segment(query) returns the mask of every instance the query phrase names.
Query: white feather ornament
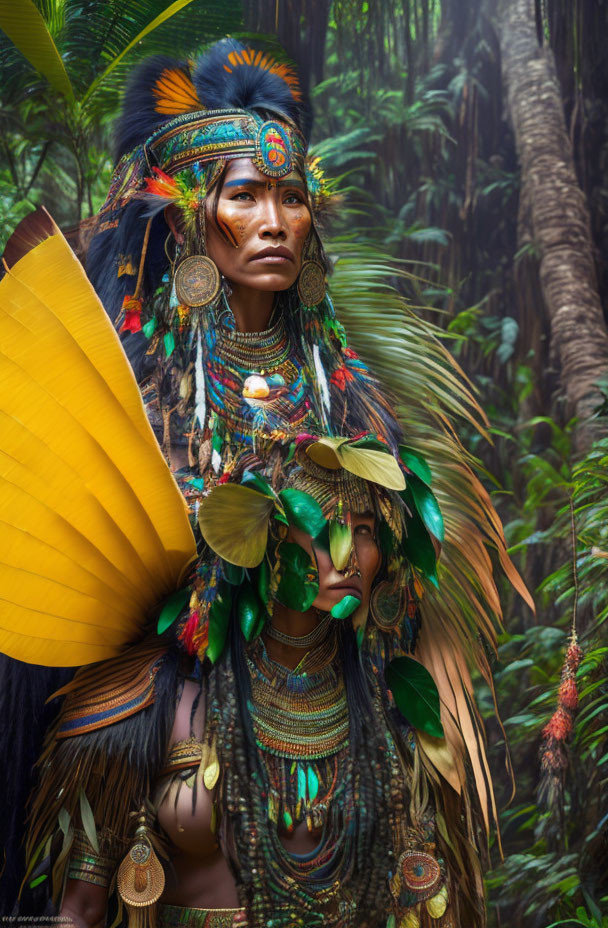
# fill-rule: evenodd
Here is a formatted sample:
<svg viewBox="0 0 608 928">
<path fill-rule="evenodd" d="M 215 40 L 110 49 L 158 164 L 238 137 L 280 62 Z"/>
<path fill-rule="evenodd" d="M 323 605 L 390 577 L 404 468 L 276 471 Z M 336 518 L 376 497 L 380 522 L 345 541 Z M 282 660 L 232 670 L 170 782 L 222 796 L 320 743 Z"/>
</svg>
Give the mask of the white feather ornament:
<svg viewBox="0 0 608 928">
<path fill-rule="evenodd" d="M 197 346 L 195 366 L 195 411 L 201 430 L 205 429 L 206 409 L 206 396 L 205 379 L 203 367 L 203 354 L 201 333 L 199 328 L 197 339 Z"/>
</svg>

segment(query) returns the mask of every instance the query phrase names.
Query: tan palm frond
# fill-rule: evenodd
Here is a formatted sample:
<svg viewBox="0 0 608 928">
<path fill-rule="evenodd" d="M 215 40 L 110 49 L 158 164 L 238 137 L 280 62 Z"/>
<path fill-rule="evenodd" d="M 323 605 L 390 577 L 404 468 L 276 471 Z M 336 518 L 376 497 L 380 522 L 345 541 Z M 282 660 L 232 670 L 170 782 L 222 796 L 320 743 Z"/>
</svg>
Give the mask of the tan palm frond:
<svg viewBox="0 0 608 928">
<path fill-rule="evenodd" d="M 439 590 L 427 589 L 422 605 L 423 625 L 417 655 L 433 676 L 440 692 L 446 742 L 420 740 L 422 757 L 464 796 L 467 770 L 471 770 L 486 830 L 496 821 L 496 809 L 486 754 L 483 724 L 475 703 L 472 677 L 479 673 L 492 689 L 491 673 L 481 639 L 495 652 L 502 612 L 493 572 L 492 551 L 512 584 L 533 609 L 532 600 L 508 555 L 502 527 L 487 492 L 475 472 L 476 462 L 458 439 L 458 422 L 466 421 L 487 438 L 487 419 L 466 377 L 440 340 L 443 331 L 414 313 L 398 289 L 399 282 L 411 277 L 407 270 L 369 244 L 335 242 L 327 247 L 336 262 L 330 286 L 338 317 L 346 329 L 349 341 L 393 396 L 407 443 L 426 457 L 433 473 L 433 487 L 445 520 L 446 536 L 439 564 Z"/>
</svg>

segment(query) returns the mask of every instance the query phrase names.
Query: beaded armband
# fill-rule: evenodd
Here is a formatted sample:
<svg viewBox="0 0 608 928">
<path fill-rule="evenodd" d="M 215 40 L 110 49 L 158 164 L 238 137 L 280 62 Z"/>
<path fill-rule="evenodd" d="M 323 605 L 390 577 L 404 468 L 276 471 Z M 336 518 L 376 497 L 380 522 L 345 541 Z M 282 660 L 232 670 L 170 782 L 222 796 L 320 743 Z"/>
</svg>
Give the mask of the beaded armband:
<svg viewBox="0 0 608 928">
<path fill-rule="evenodd" d="M 109 887 L 117 865 L 115 857 L 104 856 L 93 849 L 83 831 L 76 830 L 68 870 L 68 879 L 75 879 L 105 887 Z M 105 841 L 102 833 L 99 843 L 101 851 L 107 853 L 111 848 L 111 842 L 107 837 Z"/>
</svg>

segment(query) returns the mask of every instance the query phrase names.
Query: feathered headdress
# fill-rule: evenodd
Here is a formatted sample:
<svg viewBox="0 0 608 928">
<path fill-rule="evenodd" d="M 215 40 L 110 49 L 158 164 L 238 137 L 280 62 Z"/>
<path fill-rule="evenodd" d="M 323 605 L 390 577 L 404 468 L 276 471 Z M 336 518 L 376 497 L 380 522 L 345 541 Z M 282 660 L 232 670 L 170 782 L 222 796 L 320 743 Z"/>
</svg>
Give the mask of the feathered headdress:
<svg viewBox="0 0 608 928">
<path fill-rule="evenodd" d="M 311 126 L 311 108 L 292 66 L 277 55 L 226 38 L 192 61 L 181 61 L 160 55 L 146 60 L 134 71 L 125 91 L 122 110 L 115 129 L 115 151 L 118 162 L 105 203 L 98 214 L 86 261 L 88 274 L 112 319 L 116 319 L 127 295 L 135 293 L 135 278 L 139 279 L 138 296 L 154 293 L 168 264 L 163 245 L 169 230 L 161 211 L 171 202 L 186 211 L 203 206 L 206 195 L 221 174 L 222 165 L 231 158 L 248 157 L 268 177 L 283 177 L 296 167 L 305 177 L 313 211 L 322 210 L 330 195 L 317 159 L 307 163 L 306 153 Z M 145 339 L 128 339 L 128 353 L 135 366 L 146 349 Z M 151 223 L 144 248 L 146 221 Z"/>
</svg>

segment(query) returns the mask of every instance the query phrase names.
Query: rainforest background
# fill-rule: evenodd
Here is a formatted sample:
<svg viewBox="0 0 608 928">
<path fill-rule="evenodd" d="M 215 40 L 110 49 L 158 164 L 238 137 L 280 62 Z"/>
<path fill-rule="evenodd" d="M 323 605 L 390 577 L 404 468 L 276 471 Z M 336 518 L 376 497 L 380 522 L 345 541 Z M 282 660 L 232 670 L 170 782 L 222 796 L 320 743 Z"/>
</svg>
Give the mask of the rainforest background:
<svg viewBox="0 0 608 928">
<path fill-rule="evenodd" d="M 487 886 L 490 926 L 544 928 L 556 924 L 608 927 L 608 645 L 606 641 L 608 540 L 608 54 L 608 2 L 601 0 L 208 0 L 0 0 L 0 246 L 23 216 L 42 203 L 66 231 L 97 211 L 104 199 L 112 171 L 111 126 L 128 71 L 141 56 L 157 52 L 184 55 L 225 34 L 264 33 L 278 38 L 297 65 L 314 103 L 314 151 L 344 197 L 330 227 L 329 252 L 356 285 L 359 253 L 371 257 L 394 291 L 360 280 L 366 293 L 349 332 L 354 345 L 388 383 L 399 374 L 399 356 L 376 355 L 374 337 L 395 290 L 431 333 L 441 338 L 476 390 L 477 408 L 463 408 L 456 425 L 503 520 L 512 556 L 536 599 L 536 615 L 504 584 L 504 623 L 497 655 L 492 655 L 497 701 L 504 729 L 496 722 L 492 693 L 480 684 L 478 694 L 487 725 L 501 824 L 502 856 L 497 838 L 491 840 Z M 562 664 L 574 617 L 584 657 L 578 672 L 579 706 L 567 744 L 561 790 L 543 790 L 539 755 L 542 731 L 555 710 Z M 507 736 L 516 789 L 513 796 L 503 733 Z"/>
</svg>

